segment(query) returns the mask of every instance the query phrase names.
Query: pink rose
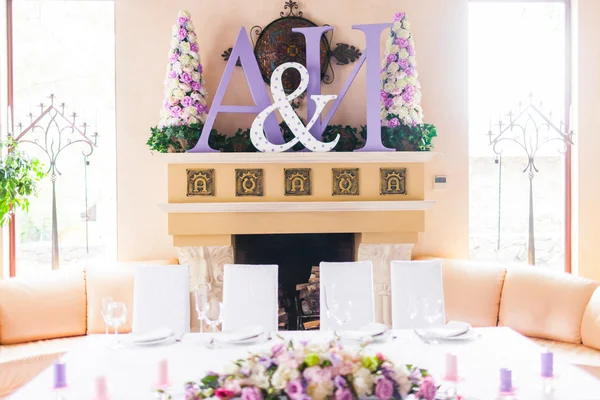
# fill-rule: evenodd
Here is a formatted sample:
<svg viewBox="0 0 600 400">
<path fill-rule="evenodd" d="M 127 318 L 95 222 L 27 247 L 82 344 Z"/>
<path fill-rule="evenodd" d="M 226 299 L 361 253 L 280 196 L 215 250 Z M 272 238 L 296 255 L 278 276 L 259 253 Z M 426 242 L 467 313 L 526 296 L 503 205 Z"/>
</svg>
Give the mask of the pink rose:
<svg viewBox="0 0 600 400">
<path fill-rule="evenodd" d="M 434 400 L 437 390 L 435 383 L 432 377 L 427 376 L 422 379 L 420 388 L 416 396 L 425 400 Z"/>
<path fill-rule="evenodd" d="M 398 22 L 403 20 L 405 16 L 405 13 L 401 12 L 396 12 L 393 17 L 393 22 Z"/>
<path fill-rule="evenodd" d="M 222 400 L 226 400 L 231 399 L 235 396 L 235 393 L 229 390 L 223 388 L 219 388 L 215 390 L 215 396 Z"/>
<path fill-rule="evenodd" d="M 184 17 L 179 17 L 178 20 L 178 24 L 181 26 L 185 26 L 188 20 L 188 18 Z"/>
<path fill-rule="evenodd" d="M 396 42 L 399 47 L 403 48 L 407 48 L 409 45 L 409 41 L 405 38 L 398 38 Z"/>
<path fill-rule="evenodd" d="M 179 28 L 178 34 L 179 40 L 182 40 L 186 38 L 187 34 L 187 30 L 185 28 L 181 28 L 180 30 Z"/>
<path fill-rule="evenodd" d="M 351 391 L 348 389 L 343 389 L 339 388 L 335 393 L 335 400 L 353 400 L 353 397 Z"/>
<path fill-rule="evenodd" d="M 388 121 L 388 127 L 392 128 L 396 127 L 400 125 L 398 118 L 394 118 Z"/>
<path fill-rule="evenodd" d="M 288 383 L 286 388 L 286 392 L 288 396 L 291 400 L 299 400 L 303 398 L 305 394 L 304 393 L 304 387 L 301 381 L 302 380 L 297 379 L 289 382 Z"/>
<path fill-rule="evenodd" d="M 387 378 L 383 378 L 378 381 L 375 389 L 375 393 L 377 397 L 381 400 L 387 400 L 391 399 L 394 393 L 394 383 Z"/>
<path fill-rule="evenodd" d="M 262 400 L 263 398 L 261 391 L 256 387 L 246 387 L 242 389 L 241 399 L 244 400 Z"/>
</svg>

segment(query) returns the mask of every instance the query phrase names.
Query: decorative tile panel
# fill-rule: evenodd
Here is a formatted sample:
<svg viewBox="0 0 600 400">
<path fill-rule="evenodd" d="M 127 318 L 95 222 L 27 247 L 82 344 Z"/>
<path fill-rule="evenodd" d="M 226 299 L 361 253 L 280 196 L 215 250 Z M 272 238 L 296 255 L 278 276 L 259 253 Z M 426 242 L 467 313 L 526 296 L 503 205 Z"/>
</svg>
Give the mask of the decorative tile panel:
<svg viewBox="0 0 600 400">
<path fill-rule="evenodd" d="M 359 168 L 342 169 L 338 168 L 332 168 L 332 196 L 345 195 L 359 196 L 359 190 Z"/>
<path fill-rule="evenodd" d="M 264 175 L 262 169 L 236 169 L 236 196 L 264 196 Z"/>
<path fill-rule="evenodd" d="M 406 189 L 406 168 L 399 168 L 395 169 L 391 168 L 381 168 L 380 173 L 381 195 L 400 194 L 407 194 Z"/>
<path fill-rule="evenodd" d="M 187 169 L 187 196 L 215 196 L 215 169 Z"/>
<path fill-rule="evenodd" d="M 306 169 L 284 169 L 285 183 L 285 196 L 309 196 L 312 194 L 311 179 L 311 169 L 304 168 Z"/>
</svg>

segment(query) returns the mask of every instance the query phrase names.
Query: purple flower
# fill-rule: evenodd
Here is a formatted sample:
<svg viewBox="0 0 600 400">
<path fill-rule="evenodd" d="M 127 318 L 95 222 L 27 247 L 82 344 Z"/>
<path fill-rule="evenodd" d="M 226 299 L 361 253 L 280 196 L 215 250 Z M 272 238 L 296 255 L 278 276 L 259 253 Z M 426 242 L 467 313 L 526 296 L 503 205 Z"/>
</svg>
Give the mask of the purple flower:
<svg viewBox="0 0 600 400">
<path fill-rule="evenodd" d="M 394 118 L 388 121 L 388 127 L 392 128 L 396 127 L 400 125 L 398 118 Z"/>
<path fill-rule="evenodd" d="M 384 105 L 386 109 L 390 109 L 393 106 L 394 102 L 393 98 L 389 97 L 391 98 L 387 98 L 384 102 Z"/>
<path fill-rule="evenodd" d="M 405 91 L 401 96 L 404 101 L 404 102 L 408 103 L 412 101 L 413 98 L 413 94 L 410 93 Z"/>
<path fill-rule="evenodd" d="M 181 74 L 181 81 L 187 84 L 189 84 L 192 82 L 192 78 L 191 74 L 185 72 Z"/>
<path fill-rule="evenodd" d="M 285 344 L 283 343 L 278 343 L 273 346 L 271 350 L 272 352 L 273 357 L 276 357 L 282 353 L 285 347 Z"/>
<path fill-rule="evenodd" d="M 175 117 L 179 117 L 179 116 L 181 112 L 181 107 L 176 105 L 177 106 L 174 106 L 170 107 L 171 116 Z"/>
<path fill-rule="evenodd" d="M 413 47 L 409 45 L 407 48 L 407 50 L 410 56 L 414 56 L 415 55 L 415 51 Z"/>
<path fill-rule="evenodd" d="M 353 398 L 351 391 L 348 389 L 343 388 L 345 389 L 339 388 L 335 393 L 335 400 L 352 400 Z"/>
<path fill-rule="evenodd" d="M 389 94 L 386 92 L 382 90 L 380 93 L 380 97 L 382 101 L 384 101 L 388 98 Z"/>
<path fill-rule="evenodd" d="M 195 81 L 191 82 L 191 88 L 195 91 L 199 91 L 201 87 L 200 83 Z"/>
<path fill-rule="evenodd" d="M 407 76 L 413 76 L 414 74 L 414 69 L 409 67 L 410 68 L 405 69 L 405 74 L 406 72 Z"/>
<path fill-rule="evenodd" d="M 187 35 L 187 30 L 184 28 L 180 28 L 178 32 L 179 41 L 180 40 L 184 40 Z"/>
<path fill-rule="evenodd" d="M 194 43 L 193 42 L 190 46 L 190 50 L 194 52 L 198 52 L 199 48 L 198 44 Z"/>
<path fill-rule="evenodd" d="M 240 374 L 241 374 L 247 377 L 251 375 L 251 370 L 248 366 L 244 366 L 240 368 Z"/>
<path fill-rule="evenodd" d="M 199 114 L 203 114 L 208 112 L 208 107 L 205 105 L 198 104 L 196 107 Z"/>
<path fill-rule="evenodd" d="M 396 42 L 397 45 L 402 48 L 405 48 L 409 46 L 409 41 L 405 38 L 398 38 Z"/>
<path fill-rule="evenodd" d="M 168 77 L 172 79 L 177 77 L 177 72 L 175 70 L 171 70 L 168 74 Z"/>
<path fill-rule="evenodd" d="M 195 400 L 199 397 L 197 397 L 198 391 L 194 387 L 190 387 L 186 390 L 185 397 L 186 395 L 185 399 L 188 400 Z"/>
<path fill-rule="evenodd" d="M 334 378 L 334 382 L 335 386 L 339 389 L 342 389 L 347 387 L 347 383 L 345 378 L 339 375 L 338 375 Z"/>
<path fill-rule="evenodd" d="M 291 400 L 299 400 L 303 399 L 304 395 L 304 387 L 300 379 L 289 381 L 286 388 L 286 392 L 287 394 Z"/>
<path fill-rule="evenodd" d="M 203 69 L 202 64 L 199 64 L 197 68 L 198 72 L 201 73 L 203 72 Z"/>
<path fill-rule="evenodd" d="M 170 62 L 177 62 L 179 57 L 179 53 L 178 52 L 174 52 L 170 57 Z"/>
<path fill-rule="evenodd" d="M 243 400 L 262 400 L 263 398 L 261 391 L 256 387 L 245 387 L 242 389 L 241 398 Z"/>
<path fill-rule="evenodd" d="M 435 383 L 432 377 L 427 376 L 422 379 L 421 386 L 417 394 L 421 398 L 425 400 L 434 400 L 437 390 Z"/>
<path fill-rule="evenodd" d="M 387 57 L 387 62 L 390 63 L 394 62 L 398 59 L 397 58 L 395 54 L 389 54 Z"/>
<path fill-rule="evenodd" d="M 271 359 L 272 358 L 261 356 L 258 362 L 266 369 L 268 369 L 273 363 Z"/>
<path fill-rule="evenodd" d="M 405 89 L 405 93 L 409 93 L 411 96 L 414 95 L 414 94 L 416 90 L 415 86 L 411 85 L 407 85 Z"/>
<path fill-rule="evenodd" d="M 181 104 L 185 107 L 188 107 L 193 105 L 193 100 L 190 96 L 186 96 L 181 100 Z"/>
<path fill-rule="evenodd" d="M 402 20 L 404 19 L 405 15 L 405 13 L 401 12 L 396 12 L 393 17 L 393 22 L 403 21 Z"/>
<path fill-rule="evenodd" d="M 404 70 L 406 70 L 410 65 L 408 61 L 409 60 L 404 59 L 400 59 L 398 63 L 400 67 Z"/>
<path fill-rule="evenodd" d="M 376 386 L 375 391 L 376 396 L 381 400 L 388 400 L 392 398 L 394 391 L 394 383 L 386 378 L 384 378 L 379 380 Z"/>
<path fill-rule="evenodd" d="M 187 24 L 188 18 L 184 17 L 183 17 L 178 17 L 178 24 L 181 26 L 185 26 L 186 22 Z"/>
</svg>

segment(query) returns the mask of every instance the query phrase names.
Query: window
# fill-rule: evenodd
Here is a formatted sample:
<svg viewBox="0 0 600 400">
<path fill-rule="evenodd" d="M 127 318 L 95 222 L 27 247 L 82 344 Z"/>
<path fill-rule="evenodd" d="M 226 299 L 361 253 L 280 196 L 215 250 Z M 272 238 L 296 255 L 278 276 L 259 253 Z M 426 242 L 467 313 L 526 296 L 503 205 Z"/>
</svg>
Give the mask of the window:
<svg viewBox="0 0 600 400">
<path fill-rule="evenodd" d="M 10 239 L 14 242 L 14 250 L 11 256 L 12 272 L 18 275 L 32 275 L 52 268 L 53 189 L 51 159 L 55 159 L 56 224 L 58 247 L 58 265 L 62 268 L 79 267 L 115 258 L 116 234 L 115 173 L 114 10 L 114 1 L 7 0 L 12 3 L 12 56 L 12 76 L 13 89 L 8 98 L 13 110 L 16 138 L 21 131 L 16 125 L 20 122 L 24 131 L 52 102 L 62 114 L 62 102 L 66 119 L 57 115 L 57 126 L 52 126 L 50 114 L 38 122 L 38 127 L 21 136 L 20 148 L 41 160 L 51 172 L 44 180 L 38 197 L 32 199 L 29 213 L 17 212 Z M 67 128 L 73 122 L 73 113 L 76 113 L 74 129 Z M 78 144 L 69 144 L 68 140 L 81 140 Z M 45 135 L 48 124 L 51 125 L 46 139 Z"/>
<path fill-rule="evenodd" d="M 551 141 L 534 151 L 544 138 L 559 136 L 553 129 L 541 130 L 536 143 L 535 127 L 531 122 L 551 116 L 553 124 L 560 128 L 560 122 L 568 124 L 570 85 L 565 69 L 569 55 L 567 18 L 569 14 L 568 3 L 553 1 L 503 2 L 473 2 L 469 5 L 469 19 L 470 149 L 470 245 L 472 257 L 478 259 L 495 259 L 505 262 L 527 262 L 532 255 L 535 264 L 558 270 L 569 269 L 568 204 L 567 180 L 571 149 L 559 140 Z M 499 133 L 499 120 L 506 129 L 511 117 L 506 114 L 512 110 L 515 119 L 520 102 L 522 111 L 531 103 L 531 119 L 526 113 L 517 125 L 527 125 L 527 145 L 533 158 L 535 168 L 527 169 L 529 158 L 525 148 L 508 140 L 498 144 L 495 152 L 490 143 Z M 530 170 L 533 196 L 533 253 L 529 248 Z M 509 136 L 523 138 L 517 127 Z"/>
</svg>

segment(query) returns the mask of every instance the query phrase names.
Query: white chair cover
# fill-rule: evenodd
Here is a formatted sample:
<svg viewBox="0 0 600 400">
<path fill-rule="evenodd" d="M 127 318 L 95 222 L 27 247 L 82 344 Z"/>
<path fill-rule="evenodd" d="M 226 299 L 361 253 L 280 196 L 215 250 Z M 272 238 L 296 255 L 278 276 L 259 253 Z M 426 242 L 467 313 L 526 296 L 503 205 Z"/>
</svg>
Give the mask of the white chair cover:
<svg viewBox="0 0 600 400">
<path fill-rule="evenodd" d="M 223 296 L 224 314 L 223 331 L 229 331 L 252 325 L 260 325 L 267 332 L 278 331 L 278 265 L 244 265 L 226 264 L 224 268 L 223 285 Z"/>
<path fill-rule="evenodd" d="M 145 333 L 160 328 L 170 328 L 177 336 L 190 331 L 190 305 L 189 282 L 189 269 L 187 265 L 147 266 L 135 267 L 134 278 L 134 295 L 132 329 L 132 333 Z"/>
<path fill-rule="evenodd" d="M 325 286 L 335 283 L 336 300 L 345 306 L 349 300 L 352 302 L 350 312 L 351 318 L 343 327 L 343 329 L 359 329 L 367 324 L 375 321 L 374 306 L 373 277 L 372 264 L 371 260 L 362 262 L 342 262 L 338 263 L 320 262 L 320 330 L 332 330 L 339 329 L 335 321 L 327 317 L 327 310 L 325 300 Z"/>
<path fill-rule="evenodd" d="M 391 261 L 391 268 L 392 323 L 394 329 L 418 329 L 441 326 L 445 325 L 445 318 L 442 277 L 442 268 L 440 260 L 425 260 L 421 261 Z M 433 324 L 427 321 L 424 308 L 424 301 L 433 309 L 441 310 L 441 316 Z M 417 309 L 413 322 L 410 317 L 410 308 Z"/>
</svg>

